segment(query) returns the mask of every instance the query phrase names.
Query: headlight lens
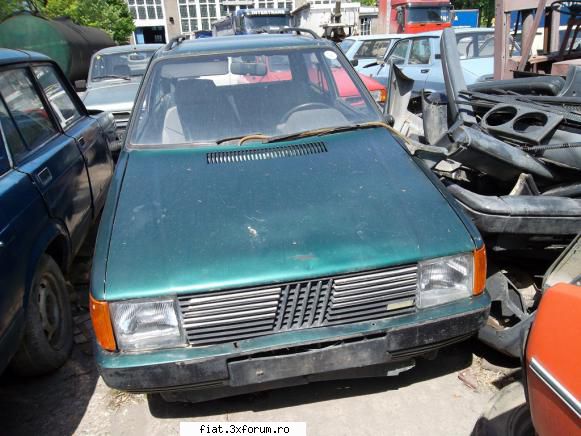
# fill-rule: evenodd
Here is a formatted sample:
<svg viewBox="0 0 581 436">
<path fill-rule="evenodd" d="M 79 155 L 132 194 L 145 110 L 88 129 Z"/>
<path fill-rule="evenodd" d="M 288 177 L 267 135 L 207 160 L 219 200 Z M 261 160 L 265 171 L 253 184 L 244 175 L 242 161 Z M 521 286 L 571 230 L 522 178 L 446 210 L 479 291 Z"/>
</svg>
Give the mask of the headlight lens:
<svg viewBox="0 0 581 436">
<path fill-rule="evenodd" d="M 111 317 L 118 348 L 122 351 L 137 351 L 153 349 L 168 348 L 185 345 L 185 341 L 176 310 L 176 305 L 174 299 L 163 299 L 165 300 L 133 301 L 115 302 L 110 304 Z"/>
<path fill-rule="evenodd" d="M 423 308 L 446 303 L 451 301 L 468 297 L 473 296 L 474 272 L 474 268 L 473 253 L 464 253 L 464 254 L 428 260 L 419 262 L 418 267 L 418 307 Z"/>
</svg>

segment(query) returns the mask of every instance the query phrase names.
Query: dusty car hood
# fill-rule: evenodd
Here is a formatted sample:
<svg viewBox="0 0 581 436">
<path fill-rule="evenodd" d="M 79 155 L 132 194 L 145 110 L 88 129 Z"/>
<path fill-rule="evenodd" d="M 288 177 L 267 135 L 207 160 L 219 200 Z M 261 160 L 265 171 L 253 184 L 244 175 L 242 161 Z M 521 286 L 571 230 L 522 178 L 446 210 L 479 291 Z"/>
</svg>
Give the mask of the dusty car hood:
<svg viewBox="0 0 581 436">
<path fill-rule="evenodd" d="M 122 84 L 116 83 L 109 86 L 102 86 L 88 89 L 82 97 L 83 102 L 88 109 L 96 109 L 109 111 L 130 110 L 132 109 L 134 102 L 140 83 L 128 82 Z"/>
<path fill-rule="evenodd" d="M 485 58 L 481 58 L 465 59 L 461 60 L 461 64 L 467 84 L 473 83 L 479 78 L 483 76 L 492 75 L 494 71 L 493 57 L 487 57 Z"/>
<path fill-rule="evenodd" d="M 442 195 L 387 130 L 381 127 L 294 141 L 293 144 L 324 141 L 327 151 L 299 156 L 263 159 L 259 157 L 236 163 L 208 163 L 208 153 L 279 147 L 291 144 L 285 143 L 241 147 L 200 147 L 188 149 L 130 151 L 120 191 L 109 245 L 104 296 L 109 300 L 184 293 L 282 282 L 413 262 L 417 260 L 472 250 L 474 243 L 464 225 Z"/>
</svg>

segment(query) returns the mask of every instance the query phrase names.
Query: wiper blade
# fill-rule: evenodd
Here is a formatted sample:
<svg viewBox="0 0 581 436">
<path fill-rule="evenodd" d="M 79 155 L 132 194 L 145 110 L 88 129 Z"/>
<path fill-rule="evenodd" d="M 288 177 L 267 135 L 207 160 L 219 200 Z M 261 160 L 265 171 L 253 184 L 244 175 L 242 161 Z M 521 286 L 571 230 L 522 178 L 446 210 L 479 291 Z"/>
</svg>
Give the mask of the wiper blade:
<svg viewBox="0 0 581 436">
<path fill-rule="evenodd" d="M 131 80 L 132 79 L 128 76 L 114 75 L 104 75 L 102 76 L 94 77 L 93 80 L 102 79 L 112 78 L 115 79 Z"/>
<path fill-rule="evenodd" d="M 269 139 L 270 137 L 264 134 L 260 133 L 251 133 L 249 134 L 241 135 L 223 138 L 214 142 L 218 145 L 227 142 L 233 141 L 235 140 L 239 140 L 238 145 L 240 145 L 248 140 L 253 139 Z"/>
<path fill-rule="evenodd" d="M 289 140 L 302 138 L 323 135 L 368 128 L 375 127 L 389 127 L 384 122 L 368 122 L 364 123 L 350 125 L 325 128 L 309 130 L 286 135 L 282 135 L 269 138 L 266 142 L 267 143 L 279 142 Z"/>
</svg>

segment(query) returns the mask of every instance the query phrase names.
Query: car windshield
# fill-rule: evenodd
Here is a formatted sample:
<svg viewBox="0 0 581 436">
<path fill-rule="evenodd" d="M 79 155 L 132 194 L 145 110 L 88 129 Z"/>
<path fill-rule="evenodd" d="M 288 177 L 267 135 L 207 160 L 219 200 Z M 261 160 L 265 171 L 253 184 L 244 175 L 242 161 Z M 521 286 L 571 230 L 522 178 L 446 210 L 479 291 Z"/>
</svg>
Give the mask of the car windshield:
<svg viewBox="0 0 581 436">
<path fill-rule="evenodd" d="M 409 23 L 424 23 L 431 22 L 429 23 L 449 22 L 449 7 L 440 7 L 436 6 L 422 7 L 417 7 L 409 7 L 407 11 L 407 19 Z"/>
<path fill-rule="evenodd" d="M 351 39 L 344 39 L 343 41 L 339 43 L 339 48 L 345 53 L 352 47 L 355 42 L 355 40 Z"/>
<path fill-rule="evenodd" d="M 155 50 L 147 50 L 135 51 L 133 50 L 129 52 L 106 54 L 98 54 L 94 57 L 91 68 L 91 81 L 99 81 L 112 78 L 122 78 L 143 76 L 149 61 L 155 52 Z"/>
<path fill-rule="evenodd" d="M 262 139 L 320 129 L 348 126 L 381 120 L 381 114 L 368 93 L 346 66 L 334 50 L 328 48 L 298 49 L 288 50 L 246 52 L 242 57 L 238 54 L 203 55 L 169 58 L 153 64 L 137 104 L 130 140 L 133 147 L 153 147 L 183 144 L 202 145 L 230 142 L 228 138 L 241 138 L 247 135 L 260 135 Z"/>
<path fill-rule="evenodd" d="M 275 27 L 281 28 L 290 26 L 290 16 L 286 15 L 247 15 L 243 16 L 242 23 L 242 31 L 249 32 L 262 29 L 264 28 Z"/>
<path fill-rule="evenodd" d="M 374 40 L 364 41 L 361 46 L 357 51 L 353 59 L 363 59 L 368 58 L 375 59 L 379 57 L 383 58 L 386 52 L 390 45 L 391 41 L 392 40 L 387 39 L 383 40 Z"/>
</svg>

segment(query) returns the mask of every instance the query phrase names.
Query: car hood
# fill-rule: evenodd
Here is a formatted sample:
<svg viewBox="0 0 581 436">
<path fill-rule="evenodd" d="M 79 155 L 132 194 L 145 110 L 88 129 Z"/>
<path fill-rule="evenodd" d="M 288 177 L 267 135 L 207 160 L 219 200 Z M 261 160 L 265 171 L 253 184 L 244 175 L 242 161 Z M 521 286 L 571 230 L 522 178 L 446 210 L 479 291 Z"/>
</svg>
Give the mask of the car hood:
<svg viewBox="0 0 581 436">
<path fill-rule="evenodd" d="M 110 233 L 104 297 L 111 300 L 205 291 L 294 281 L 415 262 L 419 260 L 473 250 L 474 242 L 457 214 L 439 191 L 387 129 L 380 127 L 304 139 L 288 143 L 161 150 L 129 150 L 122 184 L 117 193 L 117 206 Z M 318 143 L 314 147 L 296 144 Z M 282 157 L 285 152 L 294 156 Z"/>
<path fill-rule="evenodd" d="M 121 84 L 117 83 L 106 86 L 101 86 L 93 88 L 88 88 L 82 97 L 83 102 L 88 109 L 95 109 L 108 111 L 131 110 L 133 106 L 134 102 L 140 83 L 126 82 Z"/>
</svg>

